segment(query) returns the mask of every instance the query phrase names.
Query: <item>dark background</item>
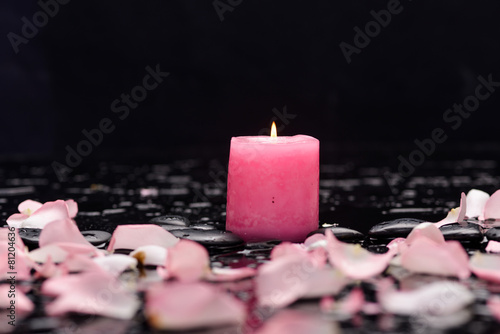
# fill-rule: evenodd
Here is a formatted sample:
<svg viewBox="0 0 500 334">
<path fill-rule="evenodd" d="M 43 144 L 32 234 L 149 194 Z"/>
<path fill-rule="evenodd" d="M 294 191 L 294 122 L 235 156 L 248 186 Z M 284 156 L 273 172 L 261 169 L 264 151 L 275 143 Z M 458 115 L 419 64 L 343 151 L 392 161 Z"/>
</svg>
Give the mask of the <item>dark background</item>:
<svg viewBox="0 0 500 334">
<path fill-rule="evenodd" d="M 353 44 L 355 25 L 364 30 L 364 25 L 373 19 L 369 11 L 386 9 L 389 1 L 218 1 L 232 7 L 219 16 L 212 1 L 72 1 L 59 7 L 59 12 L 15 53 L 7 36 L 10 31 L 21 36 L 24 16 L 33 23 L 33 15 L 42 9 L 36 1 L 3 1 L 0 5 L 2 44 L 0 51 L 1 108 L 0 129 L 0 154 L 6 156 L 30 154 L 64 157 L 68 145 L 74 149 L 83 138 L 82 130 L 96 128 L 103 117 L 112 119 L 116 127 L 91 153 L 93 157 L 150 152 L 176 152 L 185 147 L 222 146 L 227 152 L 231 136 L 258 134 L 264 128 L 268 128 L 276 110 L 297 116 L 285 125 L 278 119 L 281 135 L 308 134 L 339 148 L 347 148 L 354 143 L 371 143 L 379 148 L 405 146 L 411 148 L 414 140 L 427 138 L 435 127 L 442 127 L 448 137 L 448 141 L 437 149 L 436 154 L 450 145 L 494 146 L 498 143 L 500 92 L 495 93 L 455 131 L 442 120 L 444 111 L 474 92 L 479 74 L 500 81 L 500 1 L 401 1 L 402 11 L 358 54 L 352 54 L 352 62 L 348 64 L 339 46 L 342 41 Z M 161 70 L 171 74 L 122 121 L 110 108 L 111 102 L 141 83 L 148 65 L 154 68 L 158 63 Z"/>
</svg>

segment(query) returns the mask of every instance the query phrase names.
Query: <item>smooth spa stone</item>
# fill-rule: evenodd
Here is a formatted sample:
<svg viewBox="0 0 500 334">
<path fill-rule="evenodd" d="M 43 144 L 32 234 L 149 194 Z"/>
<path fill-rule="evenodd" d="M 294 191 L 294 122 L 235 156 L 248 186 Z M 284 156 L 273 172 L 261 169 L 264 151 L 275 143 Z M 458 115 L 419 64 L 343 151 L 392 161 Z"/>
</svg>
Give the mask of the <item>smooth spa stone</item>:
<svg viewBox="0 0 500 334">
<path fill-rule="evenodd" d="M 413 218 L 399 218 L 392 220 L 383 222 L 376 225 L 371 228 L 368 233 L 369 236 L 375 238 L 382 238 L 387 239 L 401 237 L 406 237 L 411 231 L 414 227 L 426 221 L 422 220 Z"/>
<path fill-rule="evenodd" d="M 186 227 L 190 225 L 190 220 L 182 216 L 176 215 L 165 215 L 163 216 L 159 216 L 152 219 L 149 221 L 152 223 L 160 225 L 169 225 L 182 226 Z"/>
<path fill-rule="evenodd" d="M 19 235 L 23 241 L 27 244 L 32 245 L 38 245 L 39 240 L 42 229 L 34 228 L 19 228 L 18 231 Z"/>
<path fill-rule="evenodd" d="M 471 242 L 475 243 L 483 241 L 483 235 L 480 226 L 476 224 L 472 223 L 468 223 L 463 226 L 458 223 L 452 223 L 454 224 L 449 224 L 441 226 L 440 229 L 443 235 L 446 240 L 455 240 L 463 242 Z"/>
<path fill-rule="evenodd" d="M 324 235 L 326 230 L 331 230 L 337 239 L 343 241 L 356 241 L 361 240 L 365 237 L 364 236 L 361 232 L 347 228 L 338 226 L 333 226 L 329 227 L 323 227 L 317 230 L 313 231 L 308 234 L 308 237 L 314 234 L 320 233 Z"/>
<path fill-rule="evenodd" d="M 500 241 L 500 227 L 492 227 L 494 228 L 490 228 L 485 234 L 488 240 L 499 241 Z"/>
<path fill-rule="evenodd" d="M 186 239 L 198 242 L 203 245 L 213 247 L 229 247 L 243 245 L 244 241 L 239 237 L 231 232 L 228 232 L 217 230 L 183 229 L 181 230 L 174 230 L 170 232 L 178 238 Z"/>
<path fill-rule="evenodd" d="M 85 238 L 85 239 L 93 245 L 100 245 L 110 240 L 112 234 L 104 231 L 94 230 L 88 230 L 86 231 L 81 231 L 81 233 Z"/>
</svg>

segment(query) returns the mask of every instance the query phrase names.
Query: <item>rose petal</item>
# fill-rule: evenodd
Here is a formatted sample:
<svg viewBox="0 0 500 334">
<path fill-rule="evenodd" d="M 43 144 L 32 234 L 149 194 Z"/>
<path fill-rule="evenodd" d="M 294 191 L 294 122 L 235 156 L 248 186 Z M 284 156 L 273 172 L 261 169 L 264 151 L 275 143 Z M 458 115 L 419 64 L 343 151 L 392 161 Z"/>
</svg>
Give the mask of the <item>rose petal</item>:
<svg viewBox="0 0 500 334">
<path fill-rule="evenodd" d="M 155 245 L 148 245 L 146 246 L 142 246 L 137 248 L 137 249 L 130 253 L 130 256 L 136 259 L 143 265 L 164 266 L 166 261 L 168 250 L 163 247 Z"/>
<path fill-rule="evenodd" d="M 216 282 L 220 282 L 235 281 L 244 279 L 255 276 L 257 272 L 254 268 L 246 267 L 240 268 L 213 268 L 212 270 L 205 278 L 210 281 Z"/>
<path fill-rule="evenodd" d="M 22 202 L 18 205 L 18 210 L 19 212 L 27 215 L 28 216 L 35 212 L 36 211 L 40 208 L 41 208 L 43 204 L 37 201 L 29 200 L 29 199 Z"/>
<path fill-rule="evenodd" d="M 94 256 L 98 254 L 96 247 L 73 243 L 64 243 L 61 242 L 57 243 L 53 243 L 43 247 L 34 250 L 28 253 L 28 257 L 33 261 L 39 263 L 44 263 L 50 255 L 52 261 L 59 263 L 64 261 L 69 254 L 79 254 L 89 256 Z"/>
<path fill-rule="evenodd" d="M 119 276 L 122 272 L 130 268 L 136 268 L 138 262 L 136 258 L 127 255 L 121 254 L 111 254 L 111 255 L 94 258 L 93 262 L 101 268 L 110 274 L 115 277 Z"/>
<path fill-rule="evenodd" d="M 429 315 L 438 316 L 442 316 L 452 314 L 466 307 L 474 301 L 474 296 L 466 287 L 459 283 L 448 281 L 439 281 L 427 284 L 418 289 L 410 291 L 397 291 L 392 288 L 383 288 L 379 290 L 378 299 L 383 308 L 388 312 L 399 314 L 417 316 L 425 316 Z"/>
<path fill-rule="evenodd" d="M 58 220 L 48 223 L 42 230 L 40 234 L 39 241 L 40 247 L 46 246 L 53 243 L 61 242 L 65 242 L 85 245 L 90 246 L 91 245 L 80 232 L 76 224 L 72 219 L 67 218 L 62 220 Z"/>
<path fill-rule="evenodd" d="M 353 279 L 366 279 L 377 275 L 383 272 L 387 267 L 395 253 L 390 250 L 384 254 L 374 254 L 364 249 L 358 244 L 350 244 L 341 242 L 337 240 L 331 231 L 327 230 L 325 233 L 328 243 L 328 258 L 331 264 L 338 269 L 345 275 Z"/>
<path fill-rule="evenodd" d="M 448 241 L 443 244 L 439 244 L 427 238 L 415 238 L 411 245 L 405 250 L 401 256 L 401 265 L 406 269 L 413 272 L 449 276 L 455 276 L 459 278 L 464 279 L 470 276 L 470 271 L 468 267 L 468 255 L 458 241 Z"/>
<path fill-rule="evenodd" d="M 500 321 L 500 297 L 496 295 L 495 295 L 493 296 L 492 296 L 488 299 L 487 304 L 488 307 L 493 316 L 498 320 L 496 321 Z"/>
<path fill-rule="evenodd" d="M 66 204 L 63 200 L 56 200 L 58 201 L 44 203 L 41 207 L 29 216 L 23 223 L 21 227 L 30 228 L 44 228 L 46 224 L 56 220 L 60 220 L 70 218 Z"/>
<path fill-rule="evenodd" d="M 493 193 L 486 203 L 484 207 L 484 219 L 500 219 L 500 190 L 498 190 L 494 193 Z"/>
<path fill-rule="evenodd" d="M 80 274 L 63 276 L 50 278 L 43 283 L 41 293 L 50 296 L 58 296 L 55 300 L 46 306 L 45 310 L 49 316 L 60 316 L 70 312 L 74 312 L 99 315 L 122 319 L 130 319 L 133 317 L 140 306 L 140 302 L 134 294 L 126 290 L 120 281 L 117 281 L 113 276 L 102 271 L 98 272 L 87 272 Z"/>
<path fill-rule="evenodd" d="M 435 224 L 431 223 L 421 223 L 412 229 L 412 230 L 406 239 L 406 244 L 409 245 L 417 239 L 420 238 L 426 238 L 435 242 L 438 244 L 444 244 L 445 240 L 443 234 Z"/>
<path fill-rule="evenodd" d="M 500 253 L 500 242 L 492 240 L 490 240 L 485 248 L 486 252 L 495 253 Z"/>
<path fill-rule="evenodd" d="M 149 245 L 156 245 L 167 248 L 175 245 L 180 240 L 172 234 L 157 225 L 151 224 L 143 224 L 139 225 L 120 225 L 115 229 L 108 247 L 108 251 L 112 252 L 116 249 L 130 249 L 134 250 L 139 247 Z"/>
<path fill-rule="evenodd" d="M 304 246 L 310 249 L 310 247 L 316 247 L 314 246 L 324 242 L 325 246 L 326 244 L 326 237 L 324 234 L 320 233 L 316 233 L 307 238 L 304 242 Z"/>
<path fill-rule="evenodd" d="M 466 195 L 463 193 L 461 193 L 460 207 L 451 209 L 443 220 L 440 221 L 435 223 L 434 225 L 438 228 L 444 225 L 459 222 L 463 222 L 465 217 L 466 211 L 467 202 L 466 199 Z"/>
<path fill-rule="evenodd" d="M 278 245 L 273 248 L 270 255 L 270 260 L 274 260 L 280 257 L 292 255 L 299 255 L 306 254 L 307 252 L 306 248 L 302 245 L 285 241 Z"/>
<path fill-rule="evenodd" d="M 34 304 L 20 289 L 16 289 L 15 294 L 15 310 L 15 314 L 23 317 L 30 313 L 34 310 Z M 14 299 L 7 298 L 10 288 L 10 284 L 0 284 L 0 294 L 3 298 L 0 298 L 0 307 L 3 310 L 11 306 L 11 300 L 14 300 Z"/>
<path fill-rule="evenodd" d="M 486 203 L 490 197 L 490 195 L 483 191 L 475 189 L 471 189 L 467 194 L 466 200 L 467 206 L 466 215 L 468 218 L 479 217 L 483 215 L 484 208 Z"/>
<path fill-rule="evenodd" d="M 59 276 L 64 275 L 65 275 L 69 272 L 64 267 L 60 267 L 53 262 L 50 255 L 49 254 L 46 261 L 41 265 L 35 264 L 34 267 L 36 271 L 35 277 L 38 278 L 42 278 L 40 277 L 46 278 Z"/>
<path fill-rule="evenodd" d="M 6 221 L 10 228 L 11 227 L 18 228 L 22 227 L 24 222 L 29 216 L 21 213 L 15 213 L 17 214 L 12 214 Z"/>
<path fill-rule="evenodd" d="M 165 265 L 169 278 L 176 278 L 180 281 L 185 282 L 193 282 L 198 280 L 205 276 L 210 271 L 210 261 L 208 251 L 198 243 L 190 240 L 180 240 L 177 244 L 168 250 L 168 254 Z"/>
<path fill-rule="evenodd" d="M 490 281 L 497 283 L 500 283 L 500 255 L 496 254 L 484 254 L 479 252 L 475 252 L 473 256 L 471 256 L 469 263 L 471 271 L 477 276 L 485 280 Z"/>
<path fill-rule="evenodd" d="M 72 218 L 76 217 L 76 216 L 78 212 L 78 206 L 76 202 L 74 200 L 70 199 L 65 201 L 66 206 L 67 206 L 69 217 Z"/>
<path fill-rule="evenodd" d="M 192 283 L 170 282 L 172 283 L 159 284 L 152 287 L 148 290 L 146 295 L 145 314 L 151 326 L 157 329 L 168 330 L 185 330 L 204 327 L 210 327 L 226 325 L 235 325 L 242 324 L 246 316 L 245 305 L 233 297 L 221 291 L 212 285 L 200 282 Z"/>
</svg>

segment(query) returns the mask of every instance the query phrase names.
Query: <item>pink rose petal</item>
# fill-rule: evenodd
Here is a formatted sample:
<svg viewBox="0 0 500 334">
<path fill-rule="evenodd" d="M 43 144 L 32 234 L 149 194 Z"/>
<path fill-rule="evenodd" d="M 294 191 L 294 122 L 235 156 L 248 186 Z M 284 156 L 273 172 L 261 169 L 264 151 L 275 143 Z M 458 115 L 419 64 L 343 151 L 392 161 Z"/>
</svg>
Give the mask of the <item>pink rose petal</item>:
<svg viewBox="0 0 500 334">
<path fill-rule="evenodd" d="M 102 269 L 110 274 L 115 277 L 119 276 L 121 273 L 130 268 L 136 268 L 138 262 L 136 258 L 122 254 L 111 254 L 111 255 L 94 258 L 92 261 Z"/>
<path fill-rule="evenodd" d="M 466 211 L 467 202 L 466 199 L 466 195 L 463 193 L 461 193 L 460 207 L 451 209 L 447 215 L 444 219 L 434 224 L 437 228 L 440 228 L 441 226 L 453 223 L 459 222 L 463 222 L 465 217 Z"/>
<path fill-rule="evenodd" d="M 169 278 L 175 278 L 183 282 L 194 282 L 204 277 L 210 271 L 210 261 L 208 251 L 203 246 L 196 242 L 188 240 L 180 240 L 177 244 L 168 250 L 168 254 L 165 265 Z"/>
<path fill-rule="evenodd" d="M 347 315 L 352 315 L 357 313 L 362 310 L 365 303 L 364 293 L 359 287 L 355 287 L 346 297 L 341 300 L 334 302 L 333 297 L 326 297 L 322 299 L 320 303 L 320 307 L 322 311 L 327 313 L 332 312 L 336 312 Z"/>
<path fill-rule="evenodd" d="M 10 227 L 21 228 L 24 222 L 29 216 L 25 214 L 19 213 L 14 213 L 16 214 L 12 214 L 6 221 L 9 226 Z"/>
<path fill-rule="evenodd" d="M 466 215 L 468 218 L 479 217 L 483 215 L 484 209 L 486 203 L 490 197 L 490 195 L 483 191 L 475 189 L 471 189 L 467 194 L 466 200 L 467 206 Z"/>
<path fill-rule="evenodd" d="M 401 256 L 401 265 L 406 269 L 413 272 L 430 274 L 448 276 L 453 276 L 464 279 L 470 276 L 470 271 L 468 267 L 468 255 L 458 241 L 449 241 L 442 244 L 435 242 L 425 237 L 415 238 L 415 239 L 409 247 L 405 250 Z"/>
<path fill-rule="evenodd" d="M 406 244 L 411 245 L 416 239 L 421 238 L 426 238 L 435 242 L 438 244 L 444 244 L 445 240 L 443 234 L 435 224 L 431 223 L 421 223 L 412 229 L 412 230 L 406 239 Z"/>
<path fill-rule="evenodd" d="M 91 246 L 91 245 L 80 232 L 76 224 L 72 219 L 67 218 L 62 220 L 58 220 L 48 223 L 43 229 L 40 234 L 39 243 L 40 247 L 42 247 L 53 243 L 64 242 L 80 244 L 84 245 Z"/>
<path fill-rule="evenodd" d="M 35 276 L 37 278 L 47 278 L 65 275 L 69 273 L 68 272 L 65 267 L 60 267 L 53 262 L 50 255 L 48 255 L 46 262 L 41 265 L 35 264 L 34 268 L 35 268 L 36 271 Z"/>
<path fill-rule="evenodd" d="M 500 253 L 500 242 L 492 240 L 490 240 L 485 248 L 486 252 L 493 253 Z"/>
<path fill-rule="evenodd" d="M 307 238 L 304 242 L 304 246 L 308 248 L 318 243 L 318 242 L 325 241 L 326 243 L 326 237 L 325 235 L 320 233 L 316 233 Z"/>
<path fill-rule="evenodd" d="M 72 218 L 76 217 L 76 216 L 78 212 L 78 206 L 76 202 L 74 200 L 70 199 L 65 201 L 66 206 L 67 206 L 69 217 Z"/>
<path fill-rule="evenodd" d="M 38 248 L 28 253 L 28 257 L 33 261 L 39 263 L 44 263 L 50 255 L 52 261 L 59 263 L 64 261 L 69 254 L 79 254 L 89 256 L 95 256 L 99 254 L 97 249 L 95 247 L 81 244 L 71 243 L 67 243 L 60 242 L 56 243 L 53 243 L 43 247 Z"/>
<path fill-rule="evenodd" d="M 98 272 L 85 272 L 81 274 L 63 276 L 50 278 L 43 283 L 41 290 L 42 294 L 58 297 L 44 308 L 49 316 L 60 316 L 70 312 L 74 312 L 99 315 L 122 319 L 130 319 L 134 316 L 140 305 L 140 302 L 134 294 L 128 291 L 123 287 L 121 282 L 117 281 L 113 276 L 102 271 Z"/>
<path fill-rule="evenodd" d="M 172 234 L 157 225 L 151 224 L 142 224 L 138 225 L 120 225 L 115 229 L 108 247 L 108 251 L 112 252 L 116 249 L 129 249 L 134 250 L 139 247 L 149 245 L 155 245 L 167 248 L 174 246 L 179 240 Z"/>
<path fill-rule="evenodd" d="M 500 255 L 496 254 L 484 254 L 477 251 L 470 259 L 469 263 L 471 271 L 477 276 L 482 279 L 496 283 L 500 283 Z"/>
<path fill-rule="evenodd" d="M 224 282 L 241 280 L 255 276 L 257 272 L 256 269 L 248 267 L 244 267 L 240 268 L 213 268 L 211 272 L 205 277 L 206 280 L 216 282 Z"/>
<path fill-rule="evenodd" d="M 316 314 L 308 313 L 295 310 L 283 310 L 269 319 L 256 333 L 259 334 L 324 334 L 336 334 L 341 332 L 337 325 L 327 320 Z"/>
<path fill-rule="evenodd" d="M 487 201 L 485 204 L 484 209 L 484 219 L 500 219 L 500 190 L 496 190 Z"/>
<path fill-rule="evenodd" d="M 349 244 L 338 241 L 329 229 L 325 233 L 328 243 L 328 258 L 331 264 L 347 276 L 353 279 L 366 279 L 377 275 L 383 272 L 387 267 L 395 253 L 390 250 L 384 254 L 374 254 L 364 249 L 358 244 Z"/>
<path fill-rule="evenodd" d="M 230 325 L 238 325 L 244 322 L 246 315 L 245 305 L 233 297 L 216 288 L 215 286 L 203 282 L 191 283 L 172 282 L 168 283 L 155 285 L 148 290 L 146 295 L 145 314 L 151 326 L 157 329 L 166 330 L 185 330 L 197 328 Z"/>
<path fill-rule="evenodd" d="M 28 216 L 35 212 L 36 211 L 43 206 L 43 204 L 37 201 L 29 200 L 29 199 L 22 202 L 18 205 L 18 211 L 27 215 Z"/>
<path fill-rule="evenodd" d="M 62 200 L 56 200 L 58 201 L 44 203 L 42 207 L 41 207 L 29 216 L 23 223 L 21 227 L 30 228 L 44 228 L 46 224 L 47 224 L 53 221 L 58 220 L 69 218 L 68 209 L 66 203 Z"/>
<path fill-rule="evenodd" d="M 285 241 L 280 244 L 274 247 L 270 255 L 270 260 L 274 260 L 280 257 L 291 255 L 302 255 L 307 253 L 307 250 L 302 245 Z"/>
<path fill-rule="evenodd" d="M 163 247 L 155 245 L 147 245 L 145 246 L 138 247 L 138 248 L 129 254 L 136 259 L 143 265 L 164 266 L 166 261 L 167 257 L 168 250 Z"/>
<path fill-rule="evenodd" d="M 496 321 L 500 321 L 500 296 L 494 295 L 488 299 L 487 304 L 488 307 L 493 316 L 498 320 Z"/>
</svg>

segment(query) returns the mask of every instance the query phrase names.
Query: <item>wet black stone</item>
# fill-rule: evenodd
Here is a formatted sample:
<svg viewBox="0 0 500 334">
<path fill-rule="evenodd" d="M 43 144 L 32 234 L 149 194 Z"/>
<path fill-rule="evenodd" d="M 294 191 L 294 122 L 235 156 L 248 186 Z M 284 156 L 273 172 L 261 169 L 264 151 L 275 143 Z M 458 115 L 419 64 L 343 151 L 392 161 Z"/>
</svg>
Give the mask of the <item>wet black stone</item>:
<svg viewBox="0 0 500 334">
<path fill-rule="evenodd" d="M 179 238 L 187 239 L 198 242 L 204 246 L 215 247 L 232 247 L 237 246 L 244 245 L 244 241 L 236 235 L 232 233 L 218 230 L 210 230 L 188 229 L 181 230 L 174 230 L 170 232 Z"/>
<path fill-rule="evenodd" d="M 190 225 L 190 220 L 185 217 L 177 215 L 167 215 L 163 216 L 159 216 L 154 218 L 150 220 L 150 223 L 152 223 L 160 225 L 167 225 L 184 226 L 186 227 Z"/>
<path fill-rule="evenodd" d="M 33 228 L 20 228 L 18 231 L 21 238 L 26 244 L 34 245 L 38 245 L 40 234 L 42 230 L 43 229 Z"/>
<path fill-rule="evenodd" d="M 463 242 L 472 242 L 477 243 L 483 241 L 483 235 L 480 226 L 476 224 L 472 223 L 468 223 L 463 226 L 457 222 L 452 224 L 448 224 L 440 227 L 441 232 L 446 240 L 455 240 Z"/>
<path fill-rule="evenodd" d="M 406 237 L 410 233 L 413 228 L 421 223 L 426 222 L 423 220 L 412 218 L 399 218 L 390 221 L 386 221 L 378 224 L 374 226 L 369 230 L 368 235 L 374 238 L 389 238 Z"/>
<path fill-rule="evenodd" d="M 206 224 L 200 223 L 198 224 L 194 224 L 190 225 L 191 230 L 192 229 L 205 230 L 213 230 L 217 228 L 212 224 Z"/>
<path fill-rule="evenodd" d="M 106 242 L 111 238 L 112 234 L 104 231 L 94 230 L 89 230 L 85 231 L 81 231 L 81 233 L 85 238 L 89 242 L 94 245 L 100 245 Z"/>
<path fill-rule="evenodd" d="M 324 234 L 327 229 L 332 231 L 336 238 L 343 241 L 356 241 L 361 240 L 365 237 L 364 236 L 361 232 L 347 228 L 338 226 L 333 226 L 329 227 L 323 227 L 317 230 L 313 231 L 308 234 L 308 237 L 314 234 L 319 233 Z"/>
<path fill-rule="evenodd" d="M 492 227 L 494 228 L 490 228 L 485 234 L 488 240 L 500 241 L 500 227 Z"/>
</svg>

